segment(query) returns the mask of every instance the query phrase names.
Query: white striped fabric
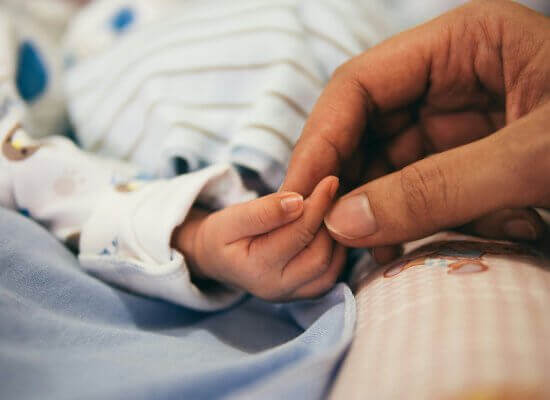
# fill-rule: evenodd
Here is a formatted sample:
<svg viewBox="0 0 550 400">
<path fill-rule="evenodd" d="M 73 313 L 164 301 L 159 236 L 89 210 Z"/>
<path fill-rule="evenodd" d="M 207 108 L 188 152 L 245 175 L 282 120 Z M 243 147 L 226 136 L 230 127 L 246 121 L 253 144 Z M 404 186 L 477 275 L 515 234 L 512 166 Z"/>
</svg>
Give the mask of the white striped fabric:
<svg viewBox="0 0 550 400">
<path fill-rule="evenodd" d="M 122 1 L 103 0 L 94 3 L 75 18 L 67 36 L 66 54 L 71 63 L 66 75 L 66 89 L 70 113 L 83 148 L 134 161 L 153 173 L 163 175 L 175 173 L 172 161 L 175 157 L 184 158 L 192 170 L 208 164 L 230 161 L 255 170 L 272 189 L 280 184 L 293 147 L 316 100 L 335 68 L 373 43 L 380 41 L 387 31 L 380 27 L 380 15 L 369 18 L 359 0 L 247 0 L 165 1 L 155 2 L 142 0 Z"/>
</svg>

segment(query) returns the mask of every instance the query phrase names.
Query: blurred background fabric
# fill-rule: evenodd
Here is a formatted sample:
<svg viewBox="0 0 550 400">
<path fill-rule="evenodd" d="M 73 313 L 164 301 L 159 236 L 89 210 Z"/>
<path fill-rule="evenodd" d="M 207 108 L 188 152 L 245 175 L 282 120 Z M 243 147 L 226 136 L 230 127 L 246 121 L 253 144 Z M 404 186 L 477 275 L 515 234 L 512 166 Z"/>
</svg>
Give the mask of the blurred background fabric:
<svg viewBox="0 0 550 400">
<path fill-rule="evenodd" d="M 405 0 L 384 0 L 381 2 L 387 9 L 389 14 L 393 17 L 396 24 L 395 29 L 402 30 L 434 18 L 443 13 L 464 4 L 468 2 L 467 0 L 419 0 L 415 1 Z M 550 15 L 550 0 L 521 0 L 516 1 L 546 15 Z"/>
<path fill-rule="evenodd" d="M 0 0 L 0 19 L 5 26 L 5 21 L 14 25 L 16 29 L 14 44 L 34 43 L 35 47 L 21 46 L 19 62 L 32 67 L 22 70 L 28 74 L 21 74 L 19 84 L 27 98 L 28 111 L 25 122 L 28 130 L 36 137 L 40 137 L 55 134 L 72 133 L 65 110 L 64 90 L 62 80 L 63 66 L 70 62 L 64 56 L 61 47 L 67 25 L 78 11 L 78 7 L 90 1 L 82 0 Z M 361 0 L 368 15 L 378 14 L 379 19 L 388 21 L 393 34 L 433 18 L 446 11 L 465 3 L 465 0 L 420 0 L 416 1 L 398 0 Z M 550 16 L 550 0 L 520 0 L 519 2 Z M 40 78 L 30 86 L 28 77 L 37 67 L 41 74 L 32 76 Z M 161 0 L 165 2 L 174 0 Z"/>
</svg>

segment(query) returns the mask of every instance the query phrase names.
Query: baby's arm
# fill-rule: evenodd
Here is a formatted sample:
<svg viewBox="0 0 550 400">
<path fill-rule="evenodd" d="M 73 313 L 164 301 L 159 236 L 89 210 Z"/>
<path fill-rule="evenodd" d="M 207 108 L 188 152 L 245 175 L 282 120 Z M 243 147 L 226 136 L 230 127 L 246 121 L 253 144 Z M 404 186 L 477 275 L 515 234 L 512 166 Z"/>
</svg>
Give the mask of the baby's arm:
<svg viewBox="0 0 550 400">
<path fill-rule="evenodd" d="M 9 19 L 0 11 L 0 206 L 17 210 L 39 222 L 59 239 L 78 249 L 80 264 L 92 274 L 135 292 L 160 298 L 195 309 L 214 310 L 229 306 L 241 298 L 243 293 L 219 285 L 213 290 L 200 290 L 192 281 L 182 254 L 170 247 L 170 238 L 175 227 L 181 224 L 194 203 L 199 199 L 210 206 L 221 207 L 250 199 L 255 196 L 244 189 L 236 172 L 226 165 L 217 166 L 168 180 L 147 181 L 136 166 L 84 153 L 67 139 L 55 136 L 36 141 L 26 133 L 30 114 L 17 89 L 17 37 Z"/>
<path fill-rule="evenodd" d="M 320 183 L 310 198 L 304 201 L 300 195 L 291 193 L 278 193 L 210 213 L 191 207 L 200 198 L 211 203 L 218 196 L 232 202 L 252 197 L 244 189 L 235 171 L 226 166 L 218 166 L 168 180 L 148 181 L 134 178 L 138 170 L 130 165 L 100 158 L 83 152 L 66 139 L 53 138 L 37 141 L 31 139 L 13 118 L 0 120 L 0 130 L 9 127 L 1 134 L 0 171 L 0 205 L 19 210 L 41 223 L 60 239 L 80 247 L 79 258 L 84 268 L 106 280 L 144 294 L 162 298 L 190 307 L 205 310 L 213 310 L 230 305 L 242 296 L 241 288 L 269 300 L 285 300 L 317 296 L 331 287 L 339 274 L 344 260 L 344 249 L 334 246 L 329 236 L 321 226 L 338 186 L 337 178 L 328 178 Z M 202 278 L 217 281 L 228 286 L 216 285 L 213 290 L 202 291 L 192 282 Z"/>
<path fill-rule="evenodd" d="M 171 179 L 148 180 L 143 178 L 135 166 L 99 157 L 83 152 L 65 138 L 57 137 L 35 140 L 28 135 L 20 124 L 20 110 L 10 98 L 1 96 L 7 94 L 0 85 L 0 206 L 17 210 L 39 222 L 61 240 L 78 248 L 80 264 L 89 272 L 105 280 L 139 293 L 161 298 L 195 309 L 214 310 L 229 306 L 243 297 L 241 292 L 218 285 L 210 290 L 200 290 L 193 282 L 182 254 L 169 246 L 173 230 L 182 223 L 194 203 L 200 200 L 210 205 L 220 207 L 250 199 L 255 196 L 244 189 L 236 172 L 226 165 L 219 165 Z"/>
<path fill-rule="evenodd" d="M 300 195 L 293 193 L 278 193 L 227 208 L 211 214 L 196 210 L 190 214 L 185 222 L 174 233 L 172 244 L 187 257 L 191 269 L 197 277 L 214 280 L 245 290 L 265 299 L 281 301 L 318 296 L 332 287 L 343 267 L 345 256 L 345 249 L 335 245 L 322 226 L 323 219 L 331 204 L 338 187 L 338 180 L 334 177 L 328 177 L 319 184 L 309 198 L 304 201 Z"/>
</svg>

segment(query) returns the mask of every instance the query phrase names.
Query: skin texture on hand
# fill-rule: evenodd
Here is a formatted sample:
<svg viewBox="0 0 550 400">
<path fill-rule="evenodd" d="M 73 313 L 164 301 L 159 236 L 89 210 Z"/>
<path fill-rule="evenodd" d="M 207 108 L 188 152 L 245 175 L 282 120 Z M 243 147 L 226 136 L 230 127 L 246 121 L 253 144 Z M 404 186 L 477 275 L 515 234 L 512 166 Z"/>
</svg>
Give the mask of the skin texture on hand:
<svg viewBox="0 0 550 400">
<path fill-rule="evenodd" d="M 550 207 L 550 64 L 550 19 L 509 1 L 486 0 L 472 2 L 413 30 L 400 34 L 344 64 L 335 73 L 316 105 L 293 154 L 282 190 L 291 190 L 307 195 L 318 181 L 328 175 L 339 175 L 344 190 L 354 189 L 338 201 L 325 220 L 334 239 L 347 246 L 375 247 L 392 259 L 392 251 L 385 246 L 419 238 L 443 229 L 466 225 L 471 230 L 490 237 L 535 240 L 544 235 L 546 229 L 539 215 L 530 207 Z"/>
<path fill-rule="evenodd" d="M 323 218 L 330 207 L 338 188 L 338 178 L 328 177 L 319 183 L 309 198 L 305 200 L 299 194 L 286 192 L 273 194 L 245 203 L 233 206 L 211 214 L 195 209 L 182 225 L 176 229 L 171 244 L 185 255 L 193 275 L 200 279 L 209 279 L 242 289 L 267 300 L 280 301 L 315 297 L 321 295 L 333 286 L 341 272 L 345 259 L 345 248 L 334 243 L 323 226 Z"/>
</svg>

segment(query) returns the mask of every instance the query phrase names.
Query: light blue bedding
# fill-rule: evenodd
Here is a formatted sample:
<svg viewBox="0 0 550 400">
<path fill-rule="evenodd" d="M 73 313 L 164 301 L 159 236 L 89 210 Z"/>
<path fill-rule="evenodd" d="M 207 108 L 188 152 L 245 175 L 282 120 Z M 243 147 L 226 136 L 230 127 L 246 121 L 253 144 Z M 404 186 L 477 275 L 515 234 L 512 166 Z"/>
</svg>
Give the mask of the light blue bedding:
<svg viewBox="0 0 550 400">
<path fill-rule="evenodd" d="M 340 284 L 321 300 L 282 305 L 274 305 L 250 298 L 232 309 L 213 314 L 198 313 L 163 302 L 138 296 L 112 287 L 80 271 L 76 258 L 43 229 L 30 220 L 0 208 L 0 399 L 145 399 L 258 398 L 312 399 L 324 397 L 338 363 L 351 341 L 355 320 L 355 301 L 348 287 Z"/>
</svg>

